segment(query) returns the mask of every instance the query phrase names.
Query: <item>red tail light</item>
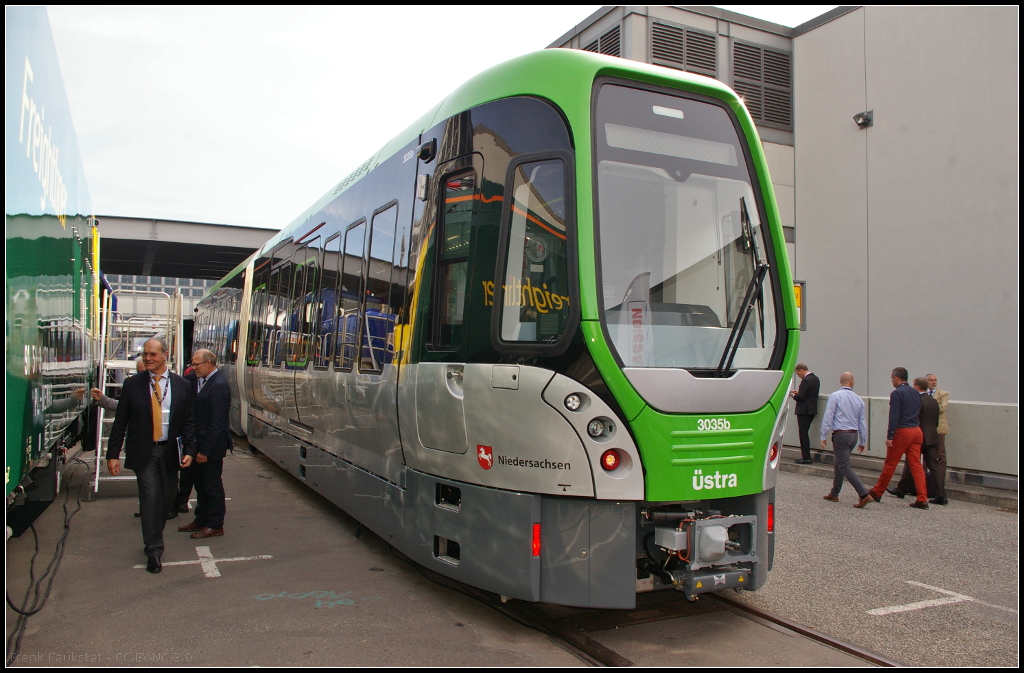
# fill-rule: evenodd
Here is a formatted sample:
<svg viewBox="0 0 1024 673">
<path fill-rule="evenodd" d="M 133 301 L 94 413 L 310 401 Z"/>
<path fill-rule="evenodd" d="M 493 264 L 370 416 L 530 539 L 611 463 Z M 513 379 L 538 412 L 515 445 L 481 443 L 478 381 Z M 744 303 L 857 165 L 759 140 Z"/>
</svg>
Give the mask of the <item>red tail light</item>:
<svg viewBox="0 0 1024 673">
<path fill-rule="evenodd" d="M 538 523 L 533 524 L 532 537 L 532 556 L 539 557 L 541 548 L 541 524 Z"/>
<path fill-rule="evenodd" d="M 779 442 L 774 442 L 770 450 L 770 454 L 769 461 L 772 462 L 778 457 L 779 453 Z"/>
<path fill-rule="evenodd" d="M 607 471 L 611 471 L 617 468 L 621 462 L 621 457 L 616 449 L 609 449 L 603 453 L 600 460 L 602 468 Z"/>
<path fill-rule="evenodd" d="M 774 504 L 769 502 L 767 513 L 767 532 L 772 533 L 774 532 Z"/>
</svg>

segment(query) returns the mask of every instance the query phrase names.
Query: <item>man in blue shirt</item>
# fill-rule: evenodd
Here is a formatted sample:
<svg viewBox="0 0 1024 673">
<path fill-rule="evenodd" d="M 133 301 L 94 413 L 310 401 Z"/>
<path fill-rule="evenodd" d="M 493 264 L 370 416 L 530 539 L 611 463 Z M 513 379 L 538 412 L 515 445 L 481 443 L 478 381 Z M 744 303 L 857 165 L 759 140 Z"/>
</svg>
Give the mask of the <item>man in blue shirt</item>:
<svg viewBox="0 0 1024 673">
<path fill-rule="evenodd" d="M 878 502 L 888 486 L 901 459 L 906 454 L 917 491 L 917 500 L 909 506 L 921 509 L 929 509 L 924 471 L 921 462 L 921 449 L 923 437 L 919 419 L 921 405 L 920 394 L 907 384 L 908 374 L 906 368 L 898 367 L 892 371 L 891 380 L 895 389 L 890 395 L 890 408 L 886 442 L 887 452 L 882 472 L 876 484 L 854 507 L 863 508 L 872 500 Z"/>
<path fill-rule="evenodd" d="M 859 498 L 864 498 L 868 491 L 850 465 L 850 458 L 854 444 L 858 444 L 858 452 L 862 454 L 866 447 L 867 433 L 865 405 L 862 399 L 853 392 L 854 376 L 849 372 L 844 372 L 840 378 L 841 388 L 829 396 L 821 427 L 821 447 L 826 448 L 828 434 L 831 429 L 834 455 L 834 478 L 831 492 L 823 498 L 828 501 L 838 502 L 844 476 L 855 489 Z"/>
</svg>

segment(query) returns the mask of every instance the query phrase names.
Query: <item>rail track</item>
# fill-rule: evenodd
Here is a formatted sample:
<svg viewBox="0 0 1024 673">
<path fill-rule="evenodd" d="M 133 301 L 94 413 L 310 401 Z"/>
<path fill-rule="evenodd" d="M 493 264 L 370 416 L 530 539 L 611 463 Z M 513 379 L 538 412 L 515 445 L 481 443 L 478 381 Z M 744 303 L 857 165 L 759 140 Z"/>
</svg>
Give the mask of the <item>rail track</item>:
<svg viewBox="0 0 1024 673">
<path fill-rule="evenodd" d="M 692 603 L 674 592 L 657 592 L 638 595 L 637 606 L 632 610 L 582 609 L 512 600 L 505 602 L 501 597 L 446 578 L 403 558 L 430 580 L 471 597 L 518 623 L 549 635 L 582 660 L 594 666 L 629 667 L 635 663 L 589 635 L 594 632 L 647 623 L 717 612 L 728 611 L 761 624 L 767 623 L 805 637 L 855 657 L 869 664 L 884 667 L 899 667 L 903 665 L 875 652 L 838 639 L 787 619 L 767 612 L 731 597 L 726 592 L 705 594 Z"/>
</svg>

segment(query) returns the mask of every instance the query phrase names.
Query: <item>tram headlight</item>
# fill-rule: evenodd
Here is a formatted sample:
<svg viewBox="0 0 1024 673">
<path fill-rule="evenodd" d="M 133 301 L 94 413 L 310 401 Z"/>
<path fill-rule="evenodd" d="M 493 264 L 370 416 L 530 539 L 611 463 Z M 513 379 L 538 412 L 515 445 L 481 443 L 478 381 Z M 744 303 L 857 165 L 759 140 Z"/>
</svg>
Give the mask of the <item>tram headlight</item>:
<svg viewBox="0 0 1024 673">
<path fill-rule="evenodd" d="M 600 460 L 602 468 L 607 471 L 614 471 L 620 464 L 622 459 L 619 453 L 616 449 L 609 449 L 603 453 Z"/>
<path fill-rule="evenodd" d="M 590 436 L 596 438 L 601 436 L 604 432 L 605 427 L 603 422 L 599 419 L 594 419 L 587 425 L 587 431 Z"/>
<path fill-rule="evenodd" d="M 570 411 L 576 411 L 580 408 L 582 404 L 582 400 L 579 395 L 575 394 L 570 394 L 565 398 L 564 403 L 565 407 Z"/>
</svg>

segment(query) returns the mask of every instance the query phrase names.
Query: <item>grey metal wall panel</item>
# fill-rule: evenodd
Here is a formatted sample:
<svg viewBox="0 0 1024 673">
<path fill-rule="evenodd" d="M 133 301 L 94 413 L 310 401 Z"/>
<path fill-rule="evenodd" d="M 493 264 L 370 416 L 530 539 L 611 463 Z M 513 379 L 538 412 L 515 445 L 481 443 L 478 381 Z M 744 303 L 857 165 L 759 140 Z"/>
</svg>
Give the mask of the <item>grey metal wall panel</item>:
<svg viewBox="0 0 1024 673">
<path fill-rule="evenodd" d="M 408 469 L 407 480 L 404 542 L 399 548 L 413 560 L 438 573 L 498 594 L 530 601 L 540 600 L 539 569 L 541 558 L 532 556 L 532 532 L 534 523 L 540 523 L 541 509 L 540 496 L 506 491 L 442 479 Z M 434 556 L 434 536 L 441 536 L 459 543 L 461 557 L 457 566 Z M 434 500 L 438 483 L 461 489 L 461 504 L 457 511 L 439 506 Z"/>
<path fill-rule="evenodd" d="M 306 459 L 299 461 L 306 469 L 306 483 L 387 542 L 398 546 L 403 538 L 405 493 L 398 486 L 312 446 L 306 446 Z"/>
<path fill-rule="evenodd" d="M 589 557 L 582 552 L 589 554 L 590 542 L 589 507 L 587 502 L 556 498 L 545 498 L 542 505 L 541 600 L 545 602 L 569 605 L 586 605 L 589 600 Z"/>
<path fill-rule="evenodd" d="M 634 503 L 605 502 L 545 497 L 542 504 L 541 601 L 576 606 L 627 609 L 635 607 L 636 509 Z"/>
<path fill-rule="evenodd" d="M 590 507 L 590 552 L 589 603 L 590 607 L 628 609 L 635 607 L 636 573 L 635 541 L 637 536 L 636 503 L 593 502 Z"/>
</svg>

